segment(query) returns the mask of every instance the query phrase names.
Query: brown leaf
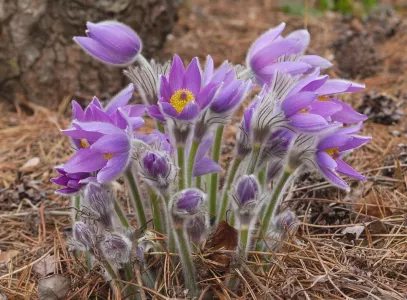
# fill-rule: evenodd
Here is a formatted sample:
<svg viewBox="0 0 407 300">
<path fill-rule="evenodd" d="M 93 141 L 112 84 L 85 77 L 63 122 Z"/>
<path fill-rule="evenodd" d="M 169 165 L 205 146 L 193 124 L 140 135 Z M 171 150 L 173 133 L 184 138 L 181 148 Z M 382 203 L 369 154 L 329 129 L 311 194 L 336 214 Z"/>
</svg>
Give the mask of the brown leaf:
<svg viewBox="0 0 407 300">
<path fill-rule="evenodd" d="M 41 279 L 38 284 L 38 290 L 39 300 L 60 300 L 65 299 L 68 294 L 70 290 L 71 282 L 70 278 L 64 276 L 59 274 L 55 274 L 49 277 Z"/>
<path fill-rule="evenodd" d="M 229 225 L 226 221 L 222 221 L 217 227 L 210 240 L 207 245 L 214 250 L 233 250 L 237 248 L 238 242 L 238 233 L 236 229 Z M 230 259 L 230 255 L 218 253 L 214 253 L 209 258 L 225 267 L 229 266 Z"/>
<path fill-rule="evenodd" d="M 49 255 L 45 257 L 40 261 L 35 264 L 34 263 L 33 270 L 37 273 L 42 277 L 48 276 L 47 275 L 55 272 L 55 258 L 53 255 Z"/>
</svg>

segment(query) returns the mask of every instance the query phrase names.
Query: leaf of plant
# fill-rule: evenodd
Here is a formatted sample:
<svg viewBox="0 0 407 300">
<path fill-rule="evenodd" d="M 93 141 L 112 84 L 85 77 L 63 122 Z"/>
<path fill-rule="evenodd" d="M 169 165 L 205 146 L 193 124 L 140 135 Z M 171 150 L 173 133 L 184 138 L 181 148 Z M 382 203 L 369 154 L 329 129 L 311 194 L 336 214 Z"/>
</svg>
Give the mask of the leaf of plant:
<svg viewBox="0 0 407 300">
<path fill-rule="evenodd" d="M 212 236 L 208 244 L 208 246 L 214 250 L 233 250 L 237 248 L 238 242 L 238 233 L 236 229 L 228 224 L 226 221 L 220 222 Z M 230 256 L 226 254 L 218 253 L 214 253 L 209 258 L 225 267 L 229 265 L 230 260 Z"/>
</svg>

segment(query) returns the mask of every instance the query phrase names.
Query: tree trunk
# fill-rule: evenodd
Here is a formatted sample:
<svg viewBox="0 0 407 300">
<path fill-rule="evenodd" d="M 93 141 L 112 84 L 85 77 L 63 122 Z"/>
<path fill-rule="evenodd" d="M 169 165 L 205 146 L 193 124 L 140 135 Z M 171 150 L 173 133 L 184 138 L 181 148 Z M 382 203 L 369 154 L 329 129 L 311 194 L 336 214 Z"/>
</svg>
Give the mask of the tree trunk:
<svg viewBox="0 0 407 300">
<path fill-rule="evenodd" d="M 56 107 L 65 98 L 84 98 L 88 99 L 93 95 L 101 96 L 114 94 L 123 86 L 125 80 L 119 68 L 104 65 L 94 60 L 83 52 L 72 40 L 73 36 L 84 35 L 86 21 L 98 22 L 104 20 L 114 19 L 123 22 L 136 30 L 143 40 L 143 54 L 148 57 L 155 55 L 165 42 L 166 36 L 171 30 L 177 18 L 177 11 L 181 0 L 0 0 L 0 103 L 5 101 L 11 103 L 21 99 L 31 101 L 50 107 Z"/>
</svg>

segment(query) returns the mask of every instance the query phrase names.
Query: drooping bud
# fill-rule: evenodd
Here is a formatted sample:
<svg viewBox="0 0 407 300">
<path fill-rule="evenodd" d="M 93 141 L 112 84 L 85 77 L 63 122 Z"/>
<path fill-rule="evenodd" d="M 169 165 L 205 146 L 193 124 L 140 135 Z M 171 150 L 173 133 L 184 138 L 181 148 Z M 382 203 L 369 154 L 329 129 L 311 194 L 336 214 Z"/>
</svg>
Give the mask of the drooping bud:
<svg viewBox="0 0 407 300">
<path fill-rule="evenodd" d="M 258 205 L 260 201 L 260 197 L 261 191 L 259 183 L 254 175 L 242 175 L 239 179 L 237 183 L 233 197 L 235 201 L 235 210 L 239 217 L 241 223 L 249 224 L 257 212 Z"/>
<path fill-rule="evenodd" d="M 272 251 L 277 251 L 283 246 L 284 242 L 288 240 L 288 238 L 294 234 L 297 228 L 298 224 L 298 219 L 295 213 L 289 210 L 285 210 L 279 214 L 274 217 L 271 225 L 269 231 L 265 240 L 267 248 Z"/>
<path fill-rule="evenodd" d="M 115 233 L 107 233 L 101 243 L 101 247 L 104 257 L 114 262 L 118 265 L 126 263 L 130 261 L 131 259 L 132 242 L 125 236 L 121 234 Z"/>
<path fill-rule="evenodd" d="M 74 40 L 79 46 L 96 59 L 108 64 L 119 65 L 129 65 L 134 61 L 141 50 L 142 45 L 139 37 L 136 32 L 125 24 L 115 21 L 106 21 L 102 22 L 96 23 L 87 22 L 87 29 L 86 31 L 87 37 L 74 37 Z"/>
<path fill-rule="evenodd" d="M 205 214 L 201 213 L 190 218 L 187 222 L 186 226 L 188 235 L 191 242 L 198 244 L 202 242 L 206 235 L 207 230 L 208 226 L 208 218 L 206 218 Z"/>
<path fill-rule="evenodd" d="M 176 171 L 171 160 L 169 153 L 165 151 L 153 151 L 147 150 L 143 155 L 140 161 L 140 172 L 144 181 L 145 181 L 152 187 L 158 190 L 161 194 L 166 194 L 171 183 L 175 179 Z"/>
<path fill-rule="evenodd" d="M 205 202 L 205 194 L 201 190 L 192 188 L 190 189 L 186 189 L 181 191 L 174 195 L 169 204 L 170 209 L 174 225 L 181 226 L 183 225 L 185 220 L 190 217 L 200 213 Z"/>
<path fill-rule="evenodd" d="M 76 243 L 82 248 L 85 250 L 91 250 L 93 246 L 93 242 L 92 233 L 90 229 L 85 223 L 78 221 L 73 224 L 73 238 Z"/>
<path fill-rule="evenodd" d="M 296 215 L 293 211 L 289 210 L 285 210 L 273 218 L 272 224 L 274 229 L 279 231 L 280 232 L 284 232 L 284 231 L 288 232 L 298 224 L 298 220 Z"/>
<path fill-rule="evenodd" d="M 92 182 L 87 185 L 84 193 L 85 199 L 88 203 L 90 208 L 98 215 L 98 221 L 102 224 L 104 228 L 109 229 L 107 228 L 112 228 L 113 209 L 113 201 L 111 192 L 107 188 L 106 186 L 103 186 L 97 183 Z"/>
</svg>

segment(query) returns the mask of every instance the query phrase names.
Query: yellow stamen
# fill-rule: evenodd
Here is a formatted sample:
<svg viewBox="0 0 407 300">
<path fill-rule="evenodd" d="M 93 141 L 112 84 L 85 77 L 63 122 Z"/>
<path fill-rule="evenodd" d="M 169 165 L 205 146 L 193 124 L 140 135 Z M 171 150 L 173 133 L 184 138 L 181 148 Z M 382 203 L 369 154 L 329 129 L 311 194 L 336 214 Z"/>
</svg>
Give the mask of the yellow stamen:
<svg viewBox="0 0 407 300">
<path fill-rule="evenodd" d="M 339 154 L 339 149 L 337 148 L 329 148 L 323 151 L 325 152 L 332 157 L 337 156 L 335 155 Z"/>
<path fill-rule="evenodd" d="M 181 113 L 184 108 L 187 104 L 195 99 L 195 98 L 194 94 L 190 91 L 186 89 L 182 89 L 175 92 L 170 99 L 171 104 L 178 113 Z"/>
<path fill-rule="evenodd" d="M 329 101 L 330 99 L 328 95 L 321 95 L 323 96 L 318 96 L 317 100 L 322 101 Z"/>
<path fill-rule="evenodd" d="M 86 139 L 80 139 L 80 143 L 82 148 L 88 148 L 89 146 L 89 144 Z"/>
<path fill-rule="evenodd" d="M 103 155 L 106 160 L 110 160 L 114 155 L 113 153 L 107 153 L 103 154 Z"/>
<path fill-rule="evenodd" d="M 300 110 L 300 113 L 309 113 L 309 109 L 308 108 L 304 108 Z"/>
</svg>

